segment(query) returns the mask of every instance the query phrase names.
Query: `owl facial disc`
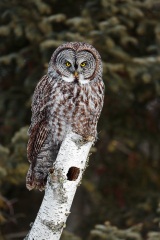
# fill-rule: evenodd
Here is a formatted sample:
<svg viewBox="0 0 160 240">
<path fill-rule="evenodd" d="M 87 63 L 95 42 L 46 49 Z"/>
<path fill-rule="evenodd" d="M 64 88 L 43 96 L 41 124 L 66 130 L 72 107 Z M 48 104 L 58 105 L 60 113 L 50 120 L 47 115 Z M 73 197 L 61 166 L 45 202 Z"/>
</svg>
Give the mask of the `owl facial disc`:
<svg viewBox="0 0 160 240">
<path fill-rule="evenodd" d="M 88 84 L 92 80 L 95 73 L 96 67 L 97 65 L 95 55 L 90 52 L 84 49 L 80 49 L 78 50 L 71 48 L 65 48 L 67 49 L 63 49 L 56 55 L 55 56 L 55 63 L 54 68 L 56 69 L 57 73 L 61 75 L 63 81 L 70 83 L 81 84 Z"/>
</svg>

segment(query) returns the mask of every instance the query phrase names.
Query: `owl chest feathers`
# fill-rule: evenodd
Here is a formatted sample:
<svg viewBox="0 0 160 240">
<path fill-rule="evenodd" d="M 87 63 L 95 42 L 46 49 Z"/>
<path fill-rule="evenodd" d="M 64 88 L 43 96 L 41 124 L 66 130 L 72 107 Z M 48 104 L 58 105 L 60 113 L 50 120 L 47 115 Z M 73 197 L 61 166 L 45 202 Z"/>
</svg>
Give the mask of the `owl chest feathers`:
<svg viewBox="0 0 160 240">
<path fill-rule="evenodd" d="M 83 85 L 73 84 L 68 83 L 62 84 L 59 82 L 55 82 L 51 92 L 50 97 L 47 108 L 49 124 L 52 134 L 54 140 L 62 141 L 66 133 L 70 129 L 75 130 L 78 132 L 88 131 L 87 129 L 96 128 L 90 125 L 92 124 L 95 125 L 97 113 L 99 108 L 100 100 L 97 104 L 98 99 L 98 95 L 97 86 L 93 84 L 87 84 Z"/>
</svg>

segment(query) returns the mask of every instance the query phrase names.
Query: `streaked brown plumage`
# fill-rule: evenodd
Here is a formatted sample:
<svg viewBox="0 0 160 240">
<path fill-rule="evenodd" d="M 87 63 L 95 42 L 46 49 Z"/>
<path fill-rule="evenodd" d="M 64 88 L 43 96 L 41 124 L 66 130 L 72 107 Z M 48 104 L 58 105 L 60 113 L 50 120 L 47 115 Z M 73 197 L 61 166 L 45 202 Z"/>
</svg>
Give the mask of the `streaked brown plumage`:
<svg viewBox="0 0 160 240">
<path fill-rule="evenodd" d="M 48 172 L 56 158 L 60 146 L 68 130 L 72 130 L 85 138 L 92 137 L 96 138 L 97 132 L 97 123 L 103 105 L 104 91 L 104 85 L 102 79 L 102 63 L 99 53 L 90 45 L 86 43 L 76 43 L 67 43 L 62 45 L 56 49 L 52 56 L 49 64 L 48 73 L 41 79 L 36 88 L 33 96 L 32 107 L 32 114 L 31 125 L 29 129 L 29 139 L 27 151 L 29 160 L 31 164 L 26 179 L 27 188 L 30 189 L 36 188 L 43 190 L 45 186 Z"/>
</svg>

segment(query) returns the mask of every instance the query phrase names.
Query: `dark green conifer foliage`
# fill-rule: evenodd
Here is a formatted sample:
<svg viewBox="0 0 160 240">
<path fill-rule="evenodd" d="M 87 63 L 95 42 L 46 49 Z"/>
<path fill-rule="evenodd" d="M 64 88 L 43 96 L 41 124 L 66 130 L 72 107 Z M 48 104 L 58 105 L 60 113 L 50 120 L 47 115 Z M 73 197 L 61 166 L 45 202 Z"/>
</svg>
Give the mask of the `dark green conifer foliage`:
<svg viewBox="0 0 160 240">
<path fill-rule="evenodd" d="M 12 217 L 16 217 L 8 205 L 7 199 L 14 195 L 10 189 L 25 188 L 25 176 L 28 166 L 26 157 L 27 129 L 30 122 L 31 113 L 30 109 L 31 99 L 34 89 L 41 76 L 46 72 L 49 60 L 53 51 L 62 43 L 68 41 L 84 41 L 93 44 L 101 54 L 104 65 L 104 80 L 106 87 L 106 94 L 104 107 L 99 124 L 98 142 L 93 149 L 94 154 L 90 158 L 90 165 L 84 177 L 83 186 L 86 196 L 86 205 L 89 200 L 89 215 L 80 216 L 81 224 L 77 225 L 77 232 L 81 235 L 92 229 L 89 240 L 108 239 L 158 240 L 160 237 L 158 232 L 159 215 L 158 204 L 160 197 L 160 1 L 144 0 L 68 0 L 64 1 L 52 0 L 2 0 L 0 4 L 0 145 L 0 222 L 4 235 L 8 234 L 4 227 Z M 103 225 L 98 225 L 94 228 L 94 224 L 102 223 L 109 220 L 111 224 L 107 222 Z M 19 202 L 24 200 L 20 193 L 17 197 Z M 124 228 L 128 230 L 119 230 Z"/>
</svg>

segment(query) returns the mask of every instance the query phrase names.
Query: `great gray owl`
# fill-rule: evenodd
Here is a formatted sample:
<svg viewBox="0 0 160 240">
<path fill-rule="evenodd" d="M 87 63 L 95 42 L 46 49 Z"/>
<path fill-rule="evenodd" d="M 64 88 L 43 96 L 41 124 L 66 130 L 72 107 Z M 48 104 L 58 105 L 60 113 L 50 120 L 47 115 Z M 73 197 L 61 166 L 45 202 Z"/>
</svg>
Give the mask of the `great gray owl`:
<svg viewBox="0 0 160 240">
<path fill-rule="evenodd" d="M 63 44 L 57 48 L 53 54 L 49 63 L 48 73 L 43 77 L 37 85 L 32 100 L 32 115 L 30 127 L 28 131 L 29 135 L 29 140 L 27 150 L 28 159 L 31 164 L 26 177 L 26 185 L 29 190 L 36 188 L 43 190 L 45 186 L 48 173 L 52 166 L 56 158 L 59 149 L 68 129 L 70 129 L 83 137 L 83 138 L 88 139 L 91 137 L 96 138 L 97 132 L 97 124 L 103 104 L 104 94 L 104 84 L 102 80 L 102 63 L 100 55 L 94 47 L 89 44 L 80 42 L 72 42 Z"/>
</svg>

